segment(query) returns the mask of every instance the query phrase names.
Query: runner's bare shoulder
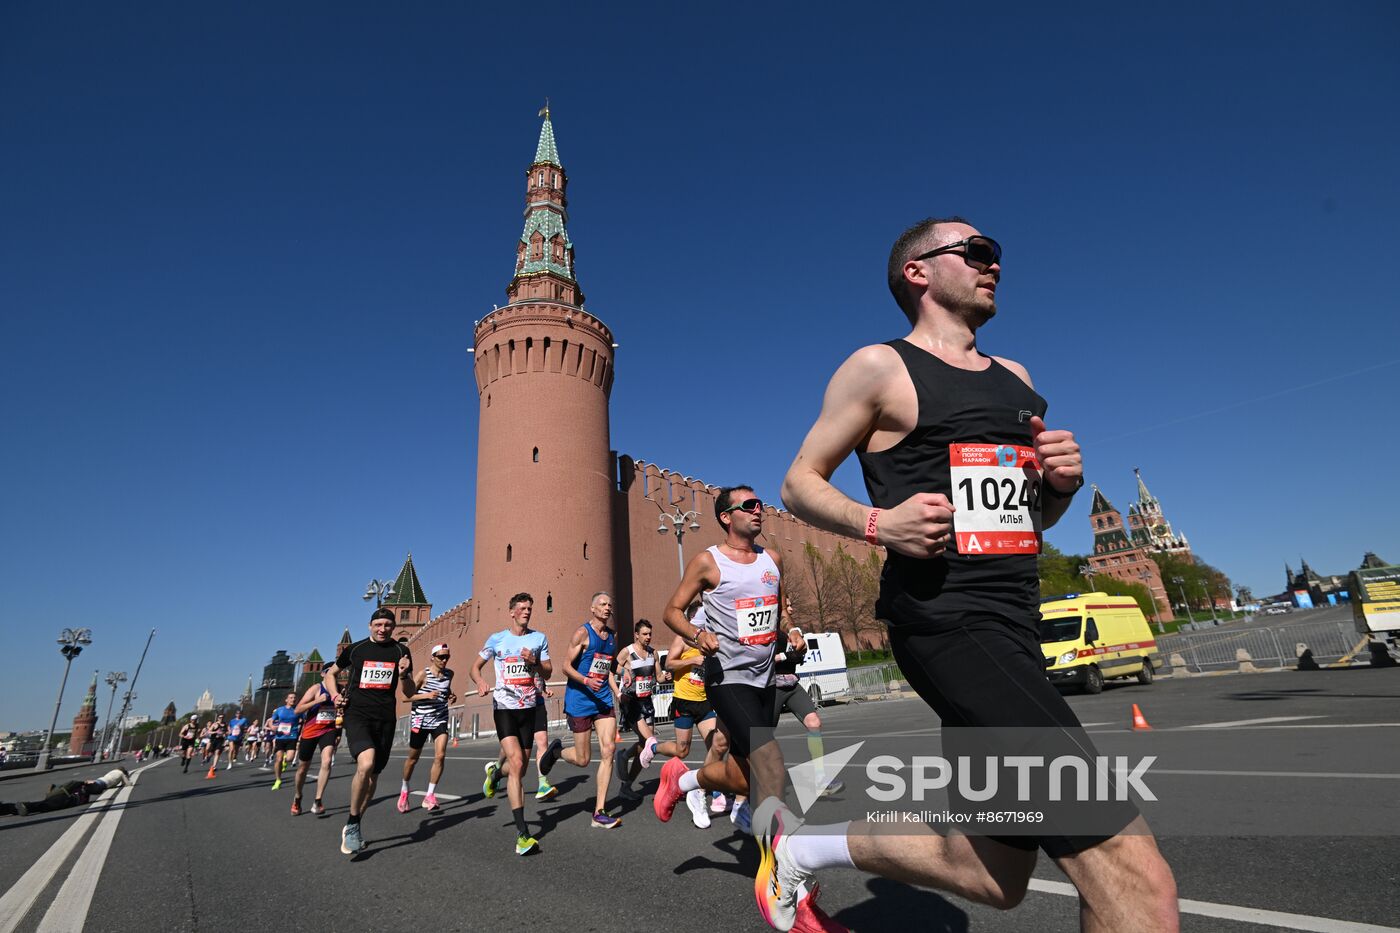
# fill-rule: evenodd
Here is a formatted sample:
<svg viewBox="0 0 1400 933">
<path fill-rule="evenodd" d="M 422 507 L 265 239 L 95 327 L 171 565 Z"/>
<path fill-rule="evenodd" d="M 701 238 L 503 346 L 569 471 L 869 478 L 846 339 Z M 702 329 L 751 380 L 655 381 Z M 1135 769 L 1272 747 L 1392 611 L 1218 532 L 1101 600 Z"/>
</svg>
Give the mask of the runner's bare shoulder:
<svg viewBox="0 0 1400 933">
<path fill-rule="evenodd" d="M 1010 371 L 1025 383 L 1027 387 L 1034 388 L 1031 378 L 1025 367 L 1018 363 L 1009 359 L 992 355 L 992 359 Z"/>
</svg>

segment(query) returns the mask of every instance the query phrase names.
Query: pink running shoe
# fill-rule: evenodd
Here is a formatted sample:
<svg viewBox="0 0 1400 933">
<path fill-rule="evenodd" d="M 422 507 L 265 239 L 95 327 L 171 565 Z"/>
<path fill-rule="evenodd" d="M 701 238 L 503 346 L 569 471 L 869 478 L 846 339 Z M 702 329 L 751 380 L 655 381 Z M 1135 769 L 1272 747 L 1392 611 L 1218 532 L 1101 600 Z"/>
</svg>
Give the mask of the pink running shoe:
<svg viewBox="0 0 1400 933">
<path fill-rule="evenodd" d="M 408 791 L 402 791 L 399 797 L 397 805 L 398 812 L 403 813 L 408 813 L 411 808 Z"/>
<path fill-rule="evenodd" d="M 425 795 L 422 804 L 423 808 L 430 811 L 436 811 L 440 809 L 436 796 L 432 792 Z"/>
<path fill-rule="evenodd" d="M 670 758 L 661 769 L 660 783 L 653 799 L 654 812 L 659 820 L 663 822 L 669 821 L 682 794 L 678 786 L 679 778 L 688 771 L 685 764 L 680 758 Z"/>
<path fill-rule="evenodd" d="M 649 738 L 639 755 L 639 765 L 644 769 L 650 765 L 655 755 L 658 744 L 658 740 L 654 736 Z"/>
<path fill-rule="evenodd" d="M 712 813 L 717 814 L 725 812 L 728 802 L 724 794 L 716 792 L 712 796 L 710 803 L 710 809 Z"/>
<path fill-rule="evenodd" d="M 820 885 L 813 883 L 809 892 L 799 894 L 796 910 L 795 921 L 791 929 L 793 933 L 849 933 L 849 929 L 832 918 L 819 908 L 816 903 L 820 890 Z"/>
</svg>

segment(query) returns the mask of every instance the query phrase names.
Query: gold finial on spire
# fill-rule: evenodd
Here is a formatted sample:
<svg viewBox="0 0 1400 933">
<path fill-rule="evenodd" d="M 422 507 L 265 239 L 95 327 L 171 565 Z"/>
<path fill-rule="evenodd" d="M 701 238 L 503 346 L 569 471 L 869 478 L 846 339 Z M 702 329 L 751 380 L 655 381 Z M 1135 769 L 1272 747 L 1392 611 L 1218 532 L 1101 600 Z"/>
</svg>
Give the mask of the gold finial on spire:
<svg viewBox="0 0 1400 933">
<path fill-rule="evenodd" d="M 538 115 L 546 119 L 550 119 L 550 110 L 549 99 L 547 96 L 545 106 L 539 111 Z"/>
</svg>

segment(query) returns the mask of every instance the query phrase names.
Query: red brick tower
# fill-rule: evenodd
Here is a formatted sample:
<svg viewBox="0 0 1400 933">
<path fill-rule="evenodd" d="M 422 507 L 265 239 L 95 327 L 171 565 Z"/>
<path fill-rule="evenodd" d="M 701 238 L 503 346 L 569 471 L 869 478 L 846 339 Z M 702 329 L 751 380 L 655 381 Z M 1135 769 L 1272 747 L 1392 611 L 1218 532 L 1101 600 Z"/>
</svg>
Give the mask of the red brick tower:
<svg viewBox="0 0 1400 933">
<path fill-rule="evenodd" d="M 529 591 L 536 598 L 534 625 L 562 648 L 566 634 L 585 619 L 592 593 L 614 588 L 611 500 L 617 484 L 610 442 L 608 402 L 613 379 L 613 335 L 600 319 L 587 311 L 575 274 L 574 248 L 567 232 L 567 178 L 558 154 L 547 106 L 535 156 L 527 172 L 525 223 L 516 248 L 515 275 L 506 289 L 509 302 L 476 323 L 474 349 L 479 418 L 474 568 L 468 645 L 476 646 L 507 623 L 507 599 L 516 592 Z"/>
<path fill-rule="evenodd" d="M 1157 607 L 1159 618 L 1170 619 L 1172 613 L 1158 566 L 1149 556 L 1146 548 L 1135 543 L 1125 531 L 1121 515 L 1096 485 L 1092 484 L 1093 496 L 1091 504 L 1090 519 L 1094 532 L 1094 553 L 1087 558 L 1093 573 L 1107 575 L 1126 582 L 1142 585 L 1148 589 Z"/>
<path fill-rule="evenodd" d="M 70 754 L 76 756 L 93 754 L 92 740 L 97 719 L 96 706 L 96 695 L 98 672 L 94 671 L 93 680 L 80 708 L 73 721 L 69 744 Z"/>
</svg>

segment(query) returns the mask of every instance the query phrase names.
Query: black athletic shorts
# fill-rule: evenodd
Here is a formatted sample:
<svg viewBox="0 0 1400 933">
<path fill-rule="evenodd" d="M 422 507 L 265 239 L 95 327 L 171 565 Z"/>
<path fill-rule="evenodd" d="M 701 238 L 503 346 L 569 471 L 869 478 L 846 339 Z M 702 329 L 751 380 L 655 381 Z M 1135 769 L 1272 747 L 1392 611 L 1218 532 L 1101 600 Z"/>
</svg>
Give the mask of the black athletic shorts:
<svg viewBox="0 0 1400 933">
<path fill-rule="evenodd" d="M 807 691 L 799 683 L 789 687 L 776 686 L 776 712 L 779 719 L 784 711 L 790 712 L 800 720 L 817 711 Z"/>
<path fill-rule="evenodd" d="M 182 751 L 192 749 L 195 743 L 195 740 L 191 738 L 180 738 L 180 747 Z"/>
<path fill-rule="evenodd" d="M 655 713 L 652 697 L 640 698 L 633 695 L 623 694 L 620 698 L 620 707 L 621 719 L 620 728 L 625 731 L 630 729 L 635 731 L 638 722 L 643 721 L 650 726 L 654 726 Z"/>
<path fill-rule="evenodd" d="M 211 737 L 209 745 L 210 752 L 217 752 L 222 749 L 225 741 L 222 737 L 216 738 Z"/>
<path fill-rule="evenodd" d="M 445 736 L 448 732 L 448 725 L 444 722 L 435 727 L 422 728 L 410 730 L 409 741 L 410 748 L 420 751 L 429 739 L 435 740 L 438 736 Z"/>
<path fill-rule="evenodd" d="M 538 705 L 530 708 L 522 709 L 496 708 L 493 712 L 498 741 L 503 741 L 507 738 L 514 737 L 519 741 L 522 751 L 528 754 L 532 747 L 533 737 L 536 730 L 536 710 L 543 708 Z"/>
<path fill-rule="evenodd" d="M 714 718 L 715 714 L 708 700 L 695 701 L 678 698 L 673 698 L 671 706 L 671 712 L 675 729 L 691 729 L 705 720 Z"/>
<path fill-rule="evenodd" d="M 969 617 L 969 622 L 958 628 L 935 633 L 903 633 L 898 625 L 888 627 L 893 657 L 911 686 L 942 720 L 945 748 L 962 726 L 982 731 L 998 729 L 1025 729 L 1063 738 L 1058 744 L 1072 745 L 1077 757 L 1093 758 L 1097 753 L 1062 694 L 1048 681 L 1037 632 L 990 614 Z M 1050 857 L 1062 857 L 1083 851 L 1114 835 L 1049 834 L 988 837 L 1021 850 L 1043 849 Z M 1108 801 L 1094 804 L 1093 825 L 1125 828 L 1140 813 L 1131 801 Z M 958 803 L 950 795 L 950 806 Z"/>
<path fill-rule="evenodd" d="M 309 762 L 313 760 L 317 751 L 326 748 L 334 748 L 338 738 L 338 730 L 330 729 L 317 736 L 309 738 L 303 737 L 299 739 L 296 749 L 297 759 L 302 762 Z"/>
<path fill-rule="evenodd" d="M 747 759 L 753 750 L 775 741 L 776 705 L 776 692 L 773 686 L 761 688 L 743 684 L 715 684 L 707 687 L 707 695 L 722 729 L 728 737 L 732 755 Z"/>
<path fill-rule="evenodd" d="M 548 715 L 545 703 L 541 700 L 534 709 L 534 721 L 533 728 L 535 733 L 548 732 Z"/>
<path fill-rule="evenodd" d="M 357 760 L 364 751 L 374 750 L 373 773 L 377 775 L 382 772 L 388 762 L 396 728 L 396 720 L 390 719 L 380 721 L 346 715 L 344 719 L 344 733 L 350 754 Z"/>
<path fill-rule="evenodd" d="M 298 738 L 277 738 L 274 743 L 274 751 L 295 751 L 299 740 Z"/>
</svg>

